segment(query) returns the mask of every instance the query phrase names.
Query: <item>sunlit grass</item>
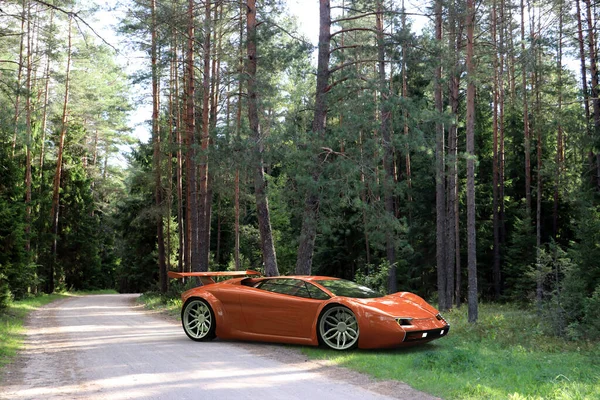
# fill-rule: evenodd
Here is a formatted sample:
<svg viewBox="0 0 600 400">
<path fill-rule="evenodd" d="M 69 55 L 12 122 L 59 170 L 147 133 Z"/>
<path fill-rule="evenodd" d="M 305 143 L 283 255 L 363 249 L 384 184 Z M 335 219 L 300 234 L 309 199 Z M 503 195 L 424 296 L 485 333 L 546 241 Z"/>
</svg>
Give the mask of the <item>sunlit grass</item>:
<svg viewBox="0 0 600 400">
<path fill-rule="evenodd" d="M 380 379 L 400 380 L 420 390 L 448 399 L 600 399 L 600 347 L 599 343 L 569 342 L 542 334 L 536 314 L 510 306 L 480 305 L 480 321 L 476 324 L 468 324 L 465 308 L 444 314 L 452 326 L 449 336 L 428 344 L 417 347 L 392 350 L 338 352 L 315 348 L 306 348 L 302 351 L 312 358 L 333 360 L 336 364 L 366 373 Z"/>
<path fill-rule="evenodd" d="M 153 292 L 149 292 L 141 295 L 137 300 L 137 302 L 143 304 L 147 309 L 156 310 L 163 312 L 175 317 L 179 316 L 181 312 L 182 303 L 180 298 L 175 299 L 163 296 L 158 293 Z"/>
</svg>

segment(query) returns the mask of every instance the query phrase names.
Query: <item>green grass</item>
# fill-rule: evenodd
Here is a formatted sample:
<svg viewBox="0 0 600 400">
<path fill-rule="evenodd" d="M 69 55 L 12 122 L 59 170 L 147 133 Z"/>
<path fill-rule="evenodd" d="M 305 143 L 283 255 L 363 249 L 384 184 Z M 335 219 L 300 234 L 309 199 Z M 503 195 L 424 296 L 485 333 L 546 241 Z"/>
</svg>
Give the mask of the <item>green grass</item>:
<svg viewBox="0 0 600 400">
<path fill-rule="evenodd" d="M 88 291 L 42 295 L 12 302 L 6 309 L 0 311 L 0 373 L 6 365 L 12 361 L 18 350 L 22 349 L 24 327 L 23 323 L 26 317 L 29 313 L 42 306 L 56 300 L 71 296 L 90 294 L 112 294 L 117 293 L 113 290 L 101 290 L 97 291 Z"/>
<path fill-rule="evenodd" d="M 181 311 L 182 303 L 180 298 L 175 299 L 163 296 L 161 294 L 153 292 L 148 292 L 141 295 L 137 300 L 138 303 L 144 304 L 145 308 L 152 310 L 160 311 L 166 313 L 171 316 L 175 317 L 179 317 Z"/>
<path fill-rule="evenodd" d="M 339 352 L 316 348 L 303 348 L 303 352 L 311 358 L 332 360 L 336 364 L 368 374 L 376 378 L 402 381 L 417 389 L 448 399 L 600 399 L 600 343 L 568 342 L 542 334 L 536 314 L 512 306 L 480 305 L 478 324 L 467 324 L 466 307 L 444 314 L 452 326 L 449 336 L 422 346 L 392 350 Z"/>
</svg>

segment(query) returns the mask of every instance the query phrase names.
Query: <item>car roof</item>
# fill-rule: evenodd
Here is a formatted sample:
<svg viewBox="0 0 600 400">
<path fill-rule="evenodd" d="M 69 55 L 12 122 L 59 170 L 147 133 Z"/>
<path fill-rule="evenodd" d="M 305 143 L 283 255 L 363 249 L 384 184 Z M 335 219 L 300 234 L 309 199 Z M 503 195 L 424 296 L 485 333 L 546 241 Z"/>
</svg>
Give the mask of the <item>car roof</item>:
<svg viewBox="0 0 600 400">
<path fill-rule="evenodd" d="M 290 276 L 286 276 L 268 277 L 264 277 L 261 279 L 298 279 L 308 281 L 332 280 L 339 280 L 340 278 L 331 277 L 325 276 L 300 275 L 292 275 Z"/>
</svg>

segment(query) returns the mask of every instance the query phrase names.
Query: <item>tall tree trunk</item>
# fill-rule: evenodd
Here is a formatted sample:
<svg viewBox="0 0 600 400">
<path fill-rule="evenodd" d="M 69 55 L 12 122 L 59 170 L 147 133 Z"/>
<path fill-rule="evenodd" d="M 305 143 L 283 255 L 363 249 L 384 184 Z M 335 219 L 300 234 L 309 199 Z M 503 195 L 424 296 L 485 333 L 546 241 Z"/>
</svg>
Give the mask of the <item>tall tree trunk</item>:
<svg viewBox="0 0 600 400">
<path fill-rule="evenodd" d="M 593 107 L 594 135 L 593 143 L 600 141 L 600 106 L 598 73 L 596 41 L 594 28 L 595 24 L 592 15 L 592 5 L 590 0 L 585 0 L 587 11 L 588 37 L 588 51 L 590 67 L 591 83 L 591 94 Z M 596 156 L 596 181 L 597 189 L 600 190 L 600 152 Z"/>
<path fill-rule="evenodd" d="M 197 183 L 196 167 L 195 134 L 196 127 L 195 120 L 195 96 L 194 63 L 194 40 L 195 36 L 194 15 L 194 10 L 195 4 L 194 0 L 188 0 L 188 30 L 185 68 L 186 90 L 186 113 L 185 117 L 186 133 L 186 178 L 187 182 L 186 203 L 186 240 L 188 251 L 188 262 L 186 262 L 191 271 L 200 272 L 200 263 L 198 217 L 198 206 Z"/>
<path fill-rule="evenodd" d="M 439 309 L 443 311 L 448 309 L 451 305 L 447 303 L 447 270 L 445 262 L 446 260 L 446 222 L 445 209 L 446 205 L 445 196 L 445 170 L 444 147 L 444 126 L 442 122 L 438 120 L 436 123 L 436 191 L 436 253 L 437 271 L 438 299 Z M 442 83 L 442 64 L 441 45 L 443 36 L 442 27 L 442 0 L 436 0 L 435 7 L 435 24 L 436 40 L 438 44 L 440 53 L 437 60 L 438 64 L 435 71 L 435 86 L 434 90 L 435 106 L 439 119 L 441 119 L 443 112 Z"/>
<path fill-rule="evenodd" d="M 52 248 L 50 265 L 50 269 L 46 278 L 46 293 L 53 293 L 55 286 L 55 270 L 57 254 L 58 227 L 59 219 L 59 192 L 61 183 L 62 165 L 65 137 L 67 132 L 69 97 L 70 81 L 71 59 L 72 42 L 71 38 L 72 28 L 72 16 L 69 14 L 68 33 L 68 42 L 67 61 L 65 77 L 65 91 L 62 114 L 61 125 L 56 166 L 53 184 L 53 193 L 51 210 L 52 234 Z"/>
<path fill-rule="evenodd" d="M 555 160 L 555 179 L 553 199 L 553 237 L 556 242 L 558 235 L 558 217 L 559 195 L 559 190 L 561 182 L 562 162 L 563 137 L 562 118 L 562 104 L 563 100 L 562 89 L 562 51 L 563 29 L 563 17 L 562 13 L 563 9 L 562 1 L 559 5 L 558 19 L 559 17 L 559 36 L 557 54 L 558 99 L 558 111 L 557 138 L 557 148 Z"/>
<path fill-rule="evenodd" d="M 186 232 L 184 216 L 185 213 L 183 199 L 183 141 L 181 129 L 181 108 L 179 84 L 179 69 L 178 46 L 177 37 L 174 30 L 173 35 L 173 57 L 172 61 L 173 65 L 173 97 L 175 102 L 174 106 L 176 111 L 175 116 L 175 128 L 176 134 L 175 138 L 177 151 L 176 156 L 177 160 L 176 169 L 177 203 L 178 239 L 179 243 L 178 258 L 178 271 L 183 272 L 189 269 L 189 265 L 185 266 L 184 261 L 187 250 L 187 242 L 185 236 Z"/>
<path fill-rule="evenodd" d="M 152 21 L 151 32 L 151 55 L 152 77 L 152 94 L 153 100 L 152 123 L 153 156 L 155 187 L 155 203 L 157 210 L 157 237 L 158 257 L 159 281 L 160 289 L 162 293 L 166 293 L 167 289 L 167 271 L 165 259 L 164 226 L 163 227 L 162 196 L 161 157 L 161 140 L 159 126 L 159 90 L 158 83 L 159 81 L 157 59 L 158 55 L 156 9 L 156 0 L 151 0 L 151 17 Z"/>
<path fill-rule="evenodd" d="M 525 188 L 527 216 L 531 216 L 531 178 L 530 155 L 531 150 L 530 147 L 529 116 L 527 97 L 527 67 L 525 47 L 525 15 L 524 0 L 521 0 L 521 40 L 522 74 L 523 117 L 524 127 L 525 175 Z"/>
<path fill-rule="evenodd" d="M 407 183 L 408 193 L 407 199 L 410 204 L 413 201 L 412 196 L 412 177 L 411 164 L 410 147 L 408 141 L 409 129 L 408 120 L 409 116 L 408 111 L 404 111 L 404 135 L 406 139 L 405 153 L 405 170 Z M 406 55 L 406 49 L 408 45 L 404 43 L 401 50 L 402 66 L 402 96 L 405 100 L 408 96 L 408 83 Z M 406 15 L 404 3 L 404 0 L 402 0 L 402 14 L 401 19 L 403 32 L 406 28 Z M 411 219 L 411 213 L 409 205 L 409 222 Z"/>
<path fill-rule="evenodd" d="M 589 124 L 590 119 L 589 92 L 587 82 L 587 75 L 585 47 L 585 42 L 583 34 L 583 29 L 581 11 L 580 0 L 576 0 L 577 25 L 578 33 L 578 40 L 580 61 L 582 89 L 584 100 L 584 106 L 586 118 L 586 130 L 589 138 L 591 134 Z"/>
<path fill-rule="evenodd" d="M 383 10 L 382 0 L 377 0 L 377 6 L 376 25 L 377 37 L 378 59 L 379 87 L 380 97 L 379 101 L 380 113 L 380 127 L 384 150 L 383 160 L 384 174 L 383 191 L 384 189 L 384 202 L 386 214 L 386 219 L 394 220 L 395 216 L 395 212 L 393 192 L 394 180 L 394 150 L 392 140 L 391 129 L 389 121 L 391 116 L 388 103 L 389 91 L 387 85 L 385 65 Z M 388 278 L 388 293 L 393 293 L 397 292 L 396 262 L 396 251 L 394 233 L 392 226 L 388 223 L 384 223 L 385 228 L 386 246 L 386 254 L 389 265 Z"/>
<path fill-rule="evenodd" d="M 542 171 L 542 147 L 541 136 L 542 132 L 541 97 L 541 81 L 539 76 L 541 65 L 541 44 L 538 39 L 541 32 L 540 22 L 541 18 L 541 10 L 538 10 L 538 31 L 534 33 L 535 27 L 535 10 L 532 10 L 531 14 L 532 37 L 536 38 L 532 44 L 534 52 L 535 64 L 532 76 L 532 87 L 534 88 L 535 100 L 534 126 L 536 135 L 537 174 L 536 191 L 536 230 L 537 266 L 538 264 L 537 276 L 536 301 L 538 305 L 538 309 L 541 310 L 541 303 L 543 296 L 543 282 L 540 259 L 541 255 L 541 218 L 542 196 L 542 186 L 543 182 Z"/>
<path fill-rule="evenodd" d="M 244 29 L 243 16 L 244 4 L 240 2 L 239 25 L 239 46 L 238 50 L 239 60 L 238 71 L 239 71 L 237 99 L 236 122 L 236 147 L 241 141 L 241 129 L 242 107 L 242 98 L 243 82 L 242 75 L 244 71 L 243 41 L 244 35 Z M 234 230 L 234 252 L 235 270 L 241 270 L 240 250 L 240 166 L 236 163 L 235 179 L 234 184 L 234 209 L 235 213 Z"/>
<path fill-rule="evenodd" d="M 472 323 L 477 321 L 478 317 L 478 299 L 477 276 L 476 243 L 476 231 L 475 220 L 476 216 L 475 187 L 475 154 L 474 150 L 475 118 L 475 88 L 474 75 L 475 71 L 473 59 L 474 53 L 475 0 L 467 0 L 467 14 L 466 18 L 467 36 L 467 50 L 466 63 L 468 83 L 467 86 L 467 104 L 466 135 L 467 157 L 467 230 L 468 264 L 468 320 Z"/>
<path fill-rule="evenodd" d="M 47 51 L 46 58 L 46 62 L 44 79 L 45 83 L 43 104 L 42 109 L 41 134 L 40 145 L 40 151 L 38 165 L 39 171 L 38 180 L 39 178 L 38 197 L 41 200 L 41 195 L 44 191 L 45 187 L 44 182 L 44 169 L 45 147 L 46 134 L 49 99 L 50 75 L 50 55 Z M 40 203 L 38 211 L 38 217 L 39 223 L 38 232 L 41 234 L 44 229 L 43 218 L 43 210 Z M 50 10 L 50 15 L 49 26 L 53 27 L 54 10 Z M 36 242 L 36 259 L 39 259 L 39 246 L 38 248 L 39 241 Z M 49 43 L 46 44 L 49 48 Z"/>
<path fill-rule="evenodd" d="M 203 86 L 202 123 L 201 150 L 199 172 L 198 224 L 199 228 L 198 238 L 200 242 L 198 271 L 208 271 L 209 263 L 210 241 L 210 226 L 209 197 L 208 152 L 210 137 L 210 123 L 209 119 L 210 107 L 210 94 L 211 40 L 210 28 L 211 30 L 211 1 L 205 0 L 204 29 L 203 56 Z"/>
<path fill-rule="evenodd" d="M 326 95 L 330 73 L 329 67 L 331 32 L 331 13 L 329 0 L 319 0 L 320 8 L 320 20 L 319 43 L 317 66 L 317 78 L 314 117 L 312 129 L 314 135 L 323 136 L 325 129 L 327 113 L 327 108 Z M 311 271 L 316 235 L 319 204 L 319 196 L 316 189 L 310 189 L 306 197 L 299 243 L 296 267 L 296 273 L 300 275 L 310 275 Z M 315 187 L 319 178 L 318 165 L 319 160 L 315 155 L 315 164 L 312 178 L 315 182 Z"/>
<path fill-rule="evenodd" d="M 21 84 L 23 69 L 24 41 L 26 37 L 25 30 L 25 23 L 27 19 L 26 13 L 29 6 L 28 0 L 22 0 L 21 27 L 21 31 L 19 55 L 19 59 L 17 79 L 17 86 L 15 102 L 14 129 L 13 139 L 12 144 L 12 157 L 16 156 L 15 155 L 16 147 L 18 136 L 19 127 L 20 105 L 20 99 L 22 88 Z"/>
<path fill-rule="evenodd" d="M 454 297 L 457 308 L 461 305 L 461 275 L 459 227 L 458 170 L 458 124 L 460 77 L 460 67 L 459 62 L 462 49 L 462 37 L 463 25 L 462 20 L 457 16 L 456 1 L 452 0 L 448 11 L 449 17 L 449 52 L 452 58 L 452 71 L 449 78 L 449 101 L 452 114 L 452 122 L 449 127 L 448 138 L 448 164 L 447 211 L 447 232 L 446 261 L 448 270 L 453 269 L 454 273 L 447 276 L 455 276 L 455 283 L 448 281 L 447 289 L 454 287 Z"/>
<path fill-rule="evenodd" d="M 500 0 L 500 10 L 499 19 L 500 23 L 499 38 L 499 130 L 499 157 L 498 174 L 499 186 L 498 190 L 499 196 L 499 211 L 498 209 L 500 253 L 499 255 L 500 267 L 498 279 L 500 283 L 500 292 L 502 292 L 502 279 L 501 272 L 503 255 L 502 251 L 506 236 L 505 219 L 505 208 L 504 204 L 505 190 L 505 122 L 505 85 L 504 81 L 505 73 L 505 57 L 506 53 L 505 38 L 506 27 L 505 20 L 505 0 Z"/>
<path fill-rule="evenodd" d="M 33 144 L 32 135 L 32 104 L 31 100 L 32 94 L 32 70 L 33 34 L 31 26 L 31 10 L 29 5 L 27 13 L 27 39 L 26 72 L 26 102 L 25 106 L 26 116 L 26 164 L 25 187 L 26 191 L 25 202 L 26 209 L 25 240 L 26 238 L 25 248 L 28 257 L 30 256 L 31 242 L 30 234 L 31 232 L 31 218 L 32 208 L 31 204 L 32 194 L 32 153 L 31 148 Z"/>
<path fill-rule="evenodd" d="M 496 301 L 500 299 L 500 233 L 499 210 L 499 153 L 498 149 L 499 123 L 499 71 L 498 49 L 497 34 L 497 25 L 498 21 L 497 14 L 497 5 L 496 0 L 494 0 L 491 12 L 491 30 L 494 55 L 493 60 L 494 65 L 493 116 L 493 186 L 492 190 L 493 194 L 493 200 L 492 204 L 493 210 L 493 265 L 492 269 L 494 293 L 494 297 Z"/>
<path fill-rule="evenodd" d="M 256 19 L 256 4 L 255 0 L 247 0 L 247 61 L 246 70 L 248 77 L 247 85 L 248 87 L 248 115 L 250 131 L 254 141 L 255 172 L 254 181 L 257 212 L 265 273 L 266 276 L 277 276 L 279 275 L 272 233 L 266 189 L 266 183 L 264 175 L 263 155 L 264 147 L 264 138 L 260 131 L 258 109 L 258 98 L 256 76 L 257 67 L 256 40 L 257 33 L 256 28 L 257 24 Z"/>
</svg>

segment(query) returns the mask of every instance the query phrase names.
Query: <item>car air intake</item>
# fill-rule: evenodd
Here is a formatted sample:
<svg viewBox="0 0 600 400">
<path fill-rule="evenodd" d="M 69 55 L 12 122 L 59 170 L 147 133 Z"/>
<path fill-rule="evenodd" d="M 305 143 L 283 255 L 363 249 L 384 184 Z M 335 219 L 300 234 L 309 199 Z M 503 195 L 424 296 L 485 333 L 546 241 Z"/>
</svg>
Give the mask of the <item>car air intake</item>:
<svg viewBox="0 0 600 400">
<path fill-rule="evenodd" d="M 412 318 L 396 318 L 396 320 L 400 326 L 412 326 Z"/>
</svg>

